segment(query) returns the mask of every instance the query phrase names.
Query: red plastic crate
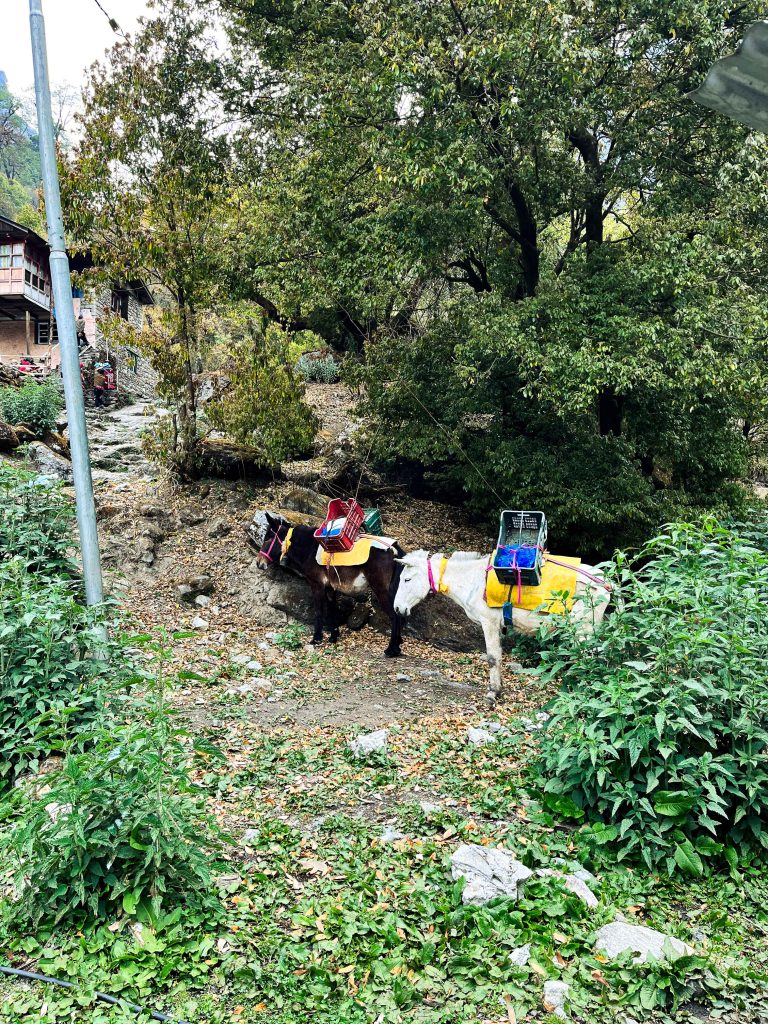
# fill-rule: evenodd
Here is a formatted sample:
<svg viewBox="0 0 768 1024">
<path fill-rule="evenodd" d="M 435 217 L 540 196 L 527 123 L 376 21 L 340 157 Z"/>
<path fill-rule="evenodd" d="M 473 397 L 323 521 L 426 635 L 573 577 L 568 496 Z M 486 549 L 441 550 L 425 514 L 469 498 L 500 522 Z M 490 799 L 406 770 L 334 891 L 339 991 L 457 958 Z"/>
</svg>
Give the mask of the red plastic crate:
<svg viewBox="0 0 768 1024">
<path fill-rule="evenodd" d="M 356 500 L 333 499 L 329 504 L 326 519 L 322 526 L 314 533 L 314 537 L 327 552 L 337 552 L 351 550 L 362 528 L 365 514 L 363 509 Z M 345 518 L 345 522 L 340 534 L 331 537 L 321 535 L 326 524 L 340 518 Z"/>
</svg>

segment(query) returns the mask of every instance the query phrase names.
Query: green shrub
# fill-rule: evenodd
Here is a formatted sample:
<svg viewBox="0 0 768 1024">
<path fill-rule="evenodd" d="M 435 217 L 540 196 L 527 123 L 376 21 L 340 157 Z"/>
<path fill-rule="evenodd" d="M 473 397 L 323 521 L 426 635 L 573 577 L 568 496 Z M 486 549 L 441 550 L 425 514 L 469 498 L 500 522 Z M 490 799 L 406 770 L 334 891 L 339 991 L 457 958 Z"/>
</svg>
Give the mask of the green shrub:
<svg viewBox="0 0 768 1024">
<path fill-rule="evenodd" d="M 619 556 L 614 572 L 621 593 L 615 612 L 593 636 L 581 639 L 566 624 L 544 656 L 544 676 L 562 683 L 541 747 L 540 770 L 547 801 L 554 811 L 593 819 L 592 838 L 619 845 L 619 857 L 642 857 L 648 866 L 701 874 L 705 859 L 723 855 L 732 867 L 768 845 L 768 668 L 768 525 L 764 519 L 749 527 L 726 527 L 710 519 L 699 525 L 675 524 L 648 544 L 633 565 Z"/>
<path fill-rule="evenodd" d="M 339 368 L 334 356 L 330 353 L 322 357 L 314 357 L 309 354 L 303 354 L 296 363 L 296 371 L 305 381 L 330 384 L 339 381 Z"/>
<path fill-rule="evenodd" d="M 15 866 L 16 898 L 10 909 L 16 922 L 54 922 L 86 913 L 105 917 L 122 911 L 152 921 L 170 904 L 204 892 L 212 885 L 207 852 L 216 843 L 199 798 L 189 778 L 180 734 L 160 698 L 134 704 L 127 721 L 103 719 L 87 750 L 67 757 L 62 770 L 45 778 L 51 789 L 29 803 L 22 792 L 23 814 L 6 835 L 6 852 Z"/>
<path fill-rule="evenodd" d="M 105 645 L 98 626 L 103 622 L 104 612 L 85 608 L 82 602 L 77 567 L 70 555 L 73 510 L 57 485 L 38 483 L 26 473 L 0 466 L 0 790 L 11 783 L 18 774 L 67 742 L 74 728 L 91 719 L 95 711 L 97 676 L 105 674 L 105 666 L 98 656 L 106 654 L 114 645 Z M 120 660 L 111 659 L 109 673 L 120 671 Z"/>
<path fill-rule="evenodd" d="M 77 573 L 77 566 L 71 556 L 74 511 L 71 503 L 62 492 L 60 486 L 47 479 L 43 480 L 15 468 L 0 464 L 0 572 L 4 562 L 15 557 L 21 558 L 29 571 L 44 571 L 46 575 L 72 579 Z"/>
<path fill-rule="evenodd" d="M 38 436 L 42 436 L 48 431 L 54 430 L 58 418 L 63 408 L 63 399 L 55 383 L 43 382 L 39 383 L 29 381 L 19 388 L 9 387 L 0 389 L 0 409 L 6 422 L 12 425 L 25 424 Z"/>
<path fill-rule="evenodd" d="M 73 594 L 70 582 L 29 572 L 19 557 L 0 564 L 0 790 L 30 765 L 65 745 L 73 730 L 92 718 L 96 712 L 98 680 L 107 670 L 100 657 L 105 653 L 103 635 L 100 628 L 103 613 L 85 608 Z M 108 671 L 115 672 L 120 662 L 111 664 Z"/>
</svg>

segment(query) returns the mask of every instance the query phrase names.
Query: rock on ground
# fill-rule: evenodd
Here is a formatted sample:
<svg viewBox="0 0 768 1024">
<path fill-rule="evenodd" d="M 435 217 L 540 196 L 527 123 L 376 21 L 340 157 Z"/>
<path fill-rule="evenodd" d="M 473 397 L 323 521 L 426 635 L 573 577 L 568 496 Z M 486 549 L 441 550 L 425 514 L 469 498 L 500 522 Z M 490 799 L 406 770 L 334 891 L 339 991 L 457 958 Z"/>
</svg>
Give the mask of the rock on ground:
<svg viewBox="0 0 768 1024">
<path fill-rule="evenodd" d="M 596 934 L 596 948 L 601 950 L 608 958 L 613 958 L 628 950 L 637 953 L 633 962 L 637 964 L 646 962 L 650 955 L 659 960 L 665 958 L 669 955 L 665 950 L 666 945 L 674 958 L 695 952 L 691 946 L 678 939 L 645 926 L 616 921 L 600 928 Z"/>
<path fill-rule="evenodd" d="M 508 959 L 511 965 L 521 968 L 525 967 L 527 964 L 530 956 L 531 944 L 529 943 L 516 948 L 510 952 Z"/>
<path fill-rule="evenodd" d="M 386 753 L 388 744 L 388 729 L 384 729 L 362 735 L 350 741 L 349 748 L 356 757 L 361 758 L 377 752 Z"/>
<path fill-rule="evenodd" d="M 496 741 L 496 736 L 492 733 L 482 728 L 469 726 L 467 730 L 467 742 L 471 745 L 483 746 L 492 743 Z"/>
<path fill-rule="evenodd" d="M 503 849 L 466 844 L 458 848 L 452 856 L 452 876 L 454 880 L 463 878 L 467 881 L 462 894 L 462 902 L 466 904 L 482 905 L 501 895 L 517 900 L 519 893 L 517 884 L 531 877 L 532 871 Z"/>
<path fill-rule="evenodd" d="M 559 1017 L 566 1018 L 565 1003 L 568 995 L 569 985 L 561 981 L 549 980 L 544 982 L 544 1008 L 549 1012 Z"/>
<path fill-rule="evenodd" d="M 43 475 L 69 483 L 73 481 L 72 467 L 70 462 L 53 451 L 41 442 L 31 442 L 28 447 L 28 458 L 34 470 Z"/>
<path fill-rule="evenodd" d="M 554 877 L 560 879 L 563 883 L 566 889 L 581 899 L 588 907 L 593 908 L 598 907 L 598 900 L 585 881 L 575 875 L 566 873 L 559 871 L 545 868 L 536 870 L 536 874 L 543 877 Z"/>
<path fill-rule="evenodd" d="M 12 426 L 0 420 L 0 452 L 10 452 L 16 449 L 21 443 L 18 435 Z"/>
</svg>

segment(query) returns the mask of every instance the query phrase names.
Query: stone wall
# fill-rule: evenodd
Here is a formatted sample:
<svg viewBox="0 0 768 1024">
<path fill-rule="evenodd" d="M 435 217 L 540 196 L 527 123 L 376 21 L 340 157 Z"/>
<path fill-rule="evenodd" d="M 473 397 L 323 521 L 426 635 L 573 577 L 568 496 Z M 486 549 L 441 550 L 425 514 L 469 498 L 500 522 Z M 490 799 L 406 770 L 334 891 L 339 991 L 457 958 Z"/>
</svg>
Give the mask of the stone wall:
<svg viewBox="0 0 768 1024">
<path fill-rule="evenodd" d="M 35 322 L 31 321 L 30 325 L 29 348 L 27 348 L 27 342 L 25 321 L 23 320 L 5 321 L 0 322 L 0 361 L 7 363 L 16 363 L 20 357 L 28 354 L 37 361 L 42 356 L 47 355 L 47 347 L 34 345 L 36 326 Z"/>
<path fill-rule="evenodd" d="M 119 346 L 110 353 L 117 358 L 117 385 L 119 393 L 123 396 L 150 401 L 156 397 L 157 374 L 146 357 L 137 348 L 130 346 Z M 104 288 L 82 303 L 84 318 L 86 322 L 86 336 L 91 344 L 98 349 L 102 344 L 103 340 L 99 325 L 101 321 L 114 315 L 111 308 L 112 289 Z M 144 312 L 143 307 L 133 294 L 129 294 L 127 314 L 127 320 L 137 331 L 141 330 L 144 320 Z"/>
</svg>

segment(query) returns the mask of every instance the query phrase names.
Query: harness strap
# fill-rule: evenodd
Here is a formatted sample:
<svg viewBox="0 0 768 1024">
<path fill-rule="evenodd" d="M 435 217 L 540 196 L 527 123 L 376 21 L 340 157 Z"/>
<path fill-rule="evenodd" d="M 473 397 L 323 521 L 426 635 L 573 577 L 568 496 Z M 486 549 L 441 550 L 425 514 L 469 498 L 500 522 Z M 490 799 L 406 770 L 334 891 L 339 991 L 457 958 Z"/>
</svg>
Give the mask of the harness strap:
<svg viewBox="0 0 768 1024">
<path fill-rule="evenodd" d="M 441 555 L 440 571 L 438 581 L 436 586 L 430 558 L 428 554 L 427 561 L 427 570 L 430 589 L 432 593 L 440 593 L 447 594 L 449 588 L 444 584 L 443 580 L 449 559 L 445 555 Z"/>
<path fill-rule="evenodd" d="M 281 557 L 285 557 L 286 554 L 292 542 L 292 536 L 294 531 L 294 527 L 290 527 L 282 544 L 282 553 Z"/>
<path fill-rule="evenodd" d="M 565 568 L 573 569 L 576 573 L 581 575 L 588 579 L 592 582 L 602 587 L 610 593 L 614 589 L 611 585 L 602 579 L 588 572 L 579 566 L 569 566 L 565 563 L 559 561 L 551 556 L 546 552 L 543 557 L 547 561 Z"/>
<path fill-rule="evenodd" d="M 263 549 L 258 553 L 270 563 L 272 563 L 274 559 L 270 556 L 275 545 L 279 540 L 279 534 L 278 530 L 275 530 L 268 548 Z"/>
</svg>

